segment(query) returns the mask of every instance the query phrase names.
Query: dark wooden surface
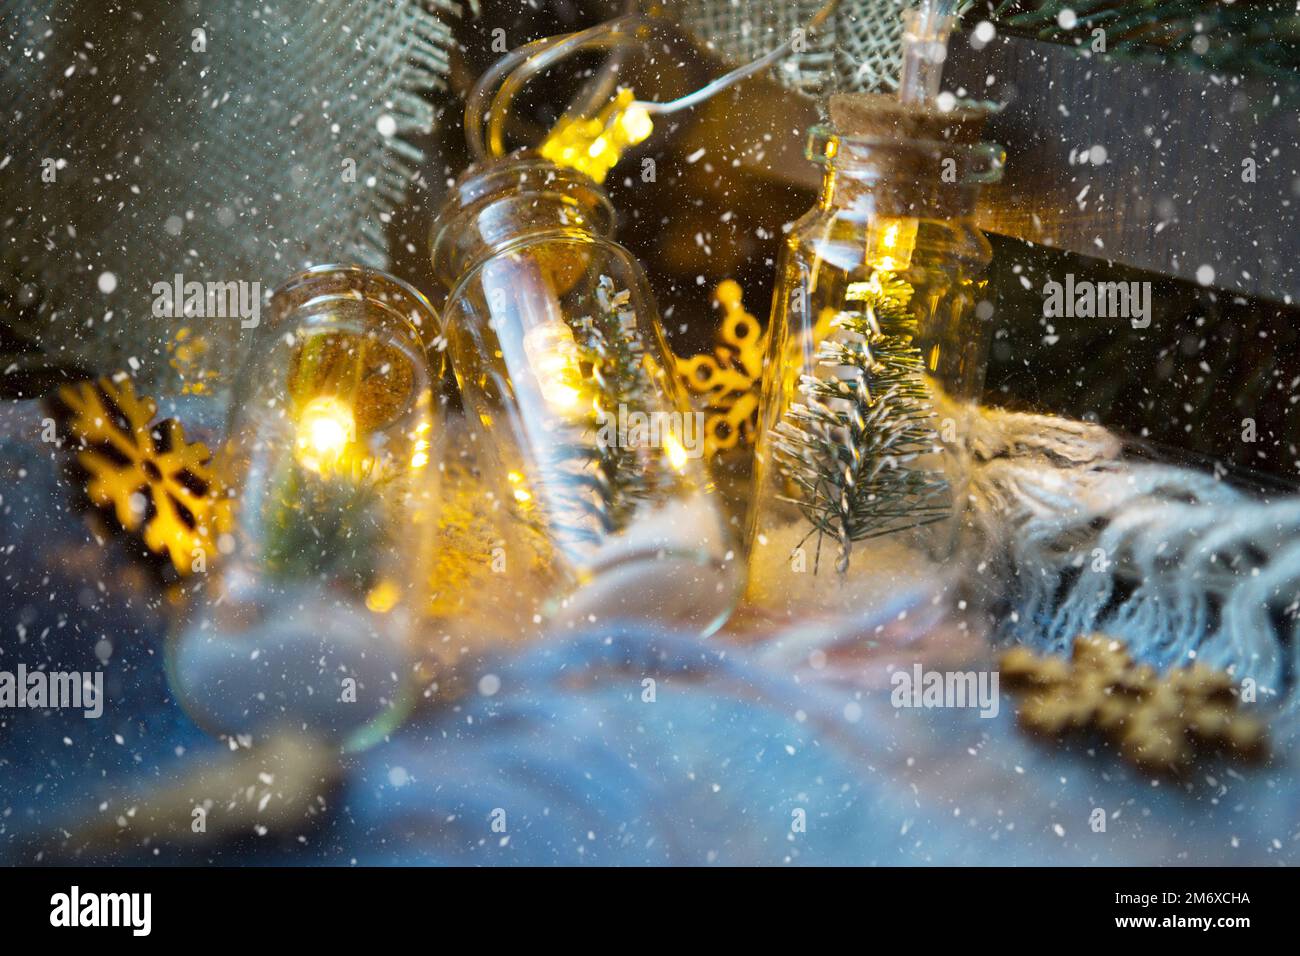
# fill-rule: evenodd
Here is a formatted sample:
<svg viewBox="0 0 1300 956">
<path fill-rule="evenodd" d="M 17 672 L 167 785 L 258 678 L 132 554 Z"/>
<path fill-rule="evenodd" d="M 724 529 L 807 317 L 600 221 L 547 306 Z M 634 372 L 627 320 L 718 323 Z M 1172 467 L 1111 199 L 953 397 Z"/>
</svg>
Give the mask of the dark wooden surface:
<svg viewBox="0 0 1300 956">
<path fill-rule="evenodd" d="M 1272 83 L 1219 76 L 1182 67 L 1082 56 L 1070 47 L 1004 35 L 976 51 L 965 34 L 953 39 L 943 86 L 968 96 L 1006 103 L 1005 109 L 991 121 L 987 136 L 1007 147 L 1008 161 L 1003 183 L 985 189 L 978 222 L 985 230 L 1195 283 L 1202 265 L 1214 269 L 1212 286 L 1286 304 L 1300 303 L 1300 115 Z M 818 119 L 813 102 L 765 81 L 744 84 L 744 111 L 722 97 L 698 117 L 700 124 L 686 137 L 691 146 L 748 143 L 762 146 L 739 151 L 741 164 L 761 175 L 792 186 L 815 190 L 821 171 L 800 157 L 806 129 Z M 1243 181 L 1244 159 L 1255 162 L 1255 182 Z"/>
<path fill-rule="evenodd" d="M 1193 281 L 1203 265 L 1214 269 L 1214 286 L 1281 302 L 1300 301 L 1300 160 L 1300 117 L 1276 85 L 1151 64 L 1088 58 L 1060 45 L 1003 36 L 976 52 L 964 36 L 954 42 L 945 76 L 945 86 L 1009 104 L 990 124 L 990 136 L 1007 147 L 1009 160 L 1004 183 L 988 189 L 979 221 L 988 230 Z M 1243 181 L 1245 160 L 1254 161 L 1255 182 Z M 1105 160 L 1097 166 L 1090 155 L 1094 146 L 1105 148 Z"/>
</svg>

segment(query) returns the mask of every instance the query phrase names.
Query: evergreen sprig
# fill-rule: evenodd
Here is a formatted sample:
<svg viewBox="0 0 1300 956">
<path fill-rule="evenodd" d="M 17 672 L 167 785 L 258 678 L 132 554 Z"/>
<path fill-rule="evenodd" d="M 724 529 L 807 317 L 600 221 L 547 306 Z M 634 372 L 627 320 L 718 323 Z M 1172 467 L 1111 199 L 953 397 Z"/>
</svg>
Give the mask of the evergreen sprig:
<svg viewBox="0 0 1300 956">
<path fill-rule="evenodd" d="M 541 480 L 550 490 L 546 497 L 546 520 L 550 534 L 558 540 L 587 545 L 624 527 L 639 503 L 651 495 L 656 485 L 653 470 L 646 467 L 643 449 L 623 445 L 616 436 L 612 441 L 600 441 L 599 430 L 608 420 L 613 428 L 621 405 L 629 410 L 647 410 L 647 392 L 654 387 L 647 370 L 645 348 L 637 329 L 635 312 L 628 307 L 630 293 L 617 290 L 611 277 L 599 277 L 593 314 L 577 319 L 572 326 L 582 369 L 584 386 L 590 389 L 590 400 L 577 429 L 577 441 L 561 441 L 543 453 Z"/>
<path fill-rule="evenodd" d="M 931 396 L 924 380 L 923 357 L 915 344 L 916 320 L 907 307 L 911 287 L 887 275 L 869 286 L 856 310 L 840 312 L 833 321 L 833 331 L 817 348 L 816 363 L 826 374 L 802 374 L 797 386 L 804 401 L 792 403 L 775 430 L 774 456 L 793 493 L 784 499 L 797 505 L 818 535 L 817 561 L 823 535 L 833 538 L 838 544 L 837 572 L 847 572 L 853 543 L 940 520 L 950 513 L 949 486 L 942 473 L 916 464 L 920 458 L 938 451 Z"/>
<path fill-rule="evenodd" d="M 596 387 L 596 401 L 593 411 L 597 432 L 606 422 L 617 423 L 620 406 L 633 410 L 646 410 L 648 390 L 652 389 L 645 363 L 645 348 L 637 329 L 635 312 L 627 308 L 630 292 L 617 292 L 611 277 L 601 275 L 597 290 L 598 308 L 595 321 L 582 323 L 580 344 L 591 367 L 591 378 Z M 652 492 L 654 475 L 646 466 L 642 449 L 624 446 L 616 434 L 613 441 L 596 441 L 595 475 L 600 491 L 598 498 L 606 531 L 622 527 L 640 502 Z"/>
<path fill-rule="evenodd" d="M 1277 77 L 1294 86 L 1300 59 L 1300 16 L 1292 0 L 1256 0 L 1227 4 L 1219 0 L 998 0 L 990 16 L 998 25 L 1055 42 L 1088 42 L 1092 29 L 1105 29 L 1109 53 L 1141 59 L 1169 60 L 1198 68 Z M 969 12 L 974 19 L 986 15 L 987 4 L 975 3 Z M 1193 44 L 1201 36 L 1203 46 Z M 1073 17 L 1061 17 L 1068 10 Z"/>
<path fill-rule="evenodd" d="M 377 572 L 377 558 L 385 548 L 382 488 L 391 476 L 370 472 L 319 476 L 305 475 L 296 467 L 277 484 L 268 517 L 264 562 L 269 575 L 277 580 L 343 579 L 362 589 L 369 588 Z"/>
</svg>

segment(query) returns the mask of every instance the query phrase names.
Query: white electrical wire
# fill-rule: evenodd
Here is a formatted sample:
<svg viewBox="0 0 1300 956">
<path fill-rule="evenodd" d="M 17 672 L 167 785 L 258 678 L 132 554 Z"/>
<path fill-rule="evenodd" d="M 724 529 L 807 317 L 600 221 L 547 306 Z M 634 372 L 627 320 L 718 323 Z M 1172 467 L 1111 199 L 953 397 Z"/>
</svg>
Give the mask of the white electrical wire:
<svg viewBox="0 0 1300 956">
<path fill-rule="evenodd" d="M 617 57 L 627 45 L 644 43 L 643 33 L 663 22 L 655 17 L 629 13 L 584 30 L 534 41 L 505 55 L 481 76 L 466 99 L 465 126 L 468 143 L 477 161 L 505 154 L 504 136 L 505 120 L 514 98 L 533 76 L 581 50 L 600 47 L 613 47 Z M 670 114 L 696 105 L 772 65 L 792 53 L 797 37 L 793 36 L 761 57 L 719 77 L 697 90 L 675 100 L 663 102 L 637 100 L 634 104 L 651 114 Z M 808 22 L 807 31 L 816 30 L 834 10 L 839 0 L 828 0 Z M 597 96 L 581 94 L 578 101 L 586 105 L 570 107 L 579 116 L 594 108 Z M 600 82 L 608 82 L 609 71 L 602 71 Z M 494 89 L 490 105 L 486 102 Z"/>
</svg>

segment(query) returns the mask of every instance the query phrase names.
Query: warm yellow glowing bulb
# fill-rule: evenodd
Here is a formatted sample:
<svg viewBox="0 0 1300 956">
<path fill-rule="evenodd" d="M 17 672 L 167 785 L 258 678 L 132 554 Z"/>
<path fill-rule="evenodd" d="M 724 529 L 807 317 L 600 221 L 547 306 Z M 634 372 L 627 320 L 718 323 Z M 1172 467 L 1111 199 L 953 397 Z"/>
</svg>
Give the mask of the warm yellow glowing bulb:
<svg viewBox="0 0 1300 956">
<path fill-rule="evenodd" d="M 321 396 L 310 401 L 304 408 L 299 418 L 296 440 L 296 459 L 306 468 L 321 473 L 331 470 L 337 466 L 348 448 L 356 439 L 356 428 L 353 413 L 348 404 L 333 396 Z"/>
<path fill-rule="evenodd" d="M 577 389 L 562 383 L 552 383 L 543 387 L 544 398 L 551 406 L 560 411 L 566 411 L 574 408 L 579 404 L 581 397 L 580 393 Z"/>
<path fill-rule="evenodd" d="M 670 464 L 676 471 L 681 472 L 685 470 L 689 456 L 681 441 L 673 433 L 669 432 L 664 435 L 663 444 L 666 455 Z"/>
<path fill-rule="evenodd" d="M 916 240 L 918 221 L 913 218 L 880 218 L 868 227 L 868 243 L 869 263 L 872 268 L 888 272 L 902 271 L 910 266 Z"/>
<path fill-rule="evenodd" d="M 653 131 L 653 122 L 649 113 L 643 106 L 634 102 L 624 111 L 619 120 L 620 124 L 630 146 L 637 144 L 648 138 Z"/>
<path fill-rule="evenodd" d="M 428 422 L 422 422 L 415 429 L 415 439 L 413 443 L 411 460 L 410 465 L 413 470 L 420 470 L 427 466 L 429 459 L 429 452 L 431 444 L 427 437 L 431 427 Z"/>
<path fill-rule="evenodd" d="M 531 494 L 524 485 L 525 480 L 523 474 L 518 471 L 510 471 L 507 478 L 513 487 L 513 494 L 517 502 L 523 504 L 529 502 L 532 498 Z"/>
<path fill-rule="evenodd" d="M 376 613 L 386 613 L 396 606 L 400 595 L 398 588 L 392 581 L 382 580 L 373 586 L 367 595 L 365 603 L 368 609 Z"/>
<path fill-rule="evenodd" d="M 558 318 L 533 327 L 525 334 L 523 342 L 524 350 L 544 401 L 554 412 L 570 414 L 577 409 L 582 399 L 580 357 L 576 340 L 570 327 Z"/>
<path fill-rule="evenodd" d="M 635 101 L 632 89 L 620 89 L 615 98 L 594 117 L 565 118 L 552 130 L 540 147 L 541 154 L 558 165 L 578 170 L 598 182 L 602 182 L 627 149 L 645 140 L 653 131 L 653 122 L 650 113 Z"/>
</svg>

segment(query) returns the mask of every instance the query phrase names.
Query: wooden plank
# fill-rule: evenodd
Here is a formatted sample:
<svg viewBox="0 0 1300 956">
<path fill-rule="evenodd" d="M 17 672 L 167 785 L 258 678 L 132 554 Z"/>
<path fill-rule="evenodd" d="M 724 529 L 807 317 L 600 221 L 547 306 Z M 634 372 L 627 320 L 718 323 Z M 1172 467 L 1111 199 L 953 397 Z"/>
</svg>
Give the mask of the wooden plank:
<svg viewBox="0 0 1300 956">
<path fill-rule="evenodd" d="M 954 40 L 945 75 L 945 87 L 1009 104 L 990 124 L 989 135 L 1008 149 L 1008 166 L 1003 183 L 987 189 L 978 222 L 987 230 L 1196 282 L 1213 270 L 1211 285 L 1289 304 L 1300 301 L 1300 175 L 1296 147 L 1300 139 L 1300 117 L 1275 85 L 1157 65 L 1082 56 L 1071 48 L 1009 36 L 999 37 L 979 51 L 963 35 Z"/>
<path fill-rule="evenodd" d="M 1212 286 L 1292 305 L 1300 299 L 1300 116 L 1272 83 L 1220 77 L 1179 67 L 1082 56 L 1071 47 L 1004 35 L 976 51 L 966 35 L 955 36 L 945 74 L 945 88 L 1007 104 L 990 124 L 987 136 L 1008 148 L 1008 164 L 1002 184 L 985 188 L 978 224 L 989 231 L 1194 282 L 1213 270 Z M 701 109 L 685 140 L 691 146 L 745 143 L 762 148 L 738 151 L 741 167 L 789 186 L 813 190 L 820 181 L 820 170 L 800 156 L 807 127 L 818 121 L 812 100 L 756 78 L 741 88 Z M 1245 159 L 1254 163 L 1254 182 L 1243 179 Z"/>
</svg>

